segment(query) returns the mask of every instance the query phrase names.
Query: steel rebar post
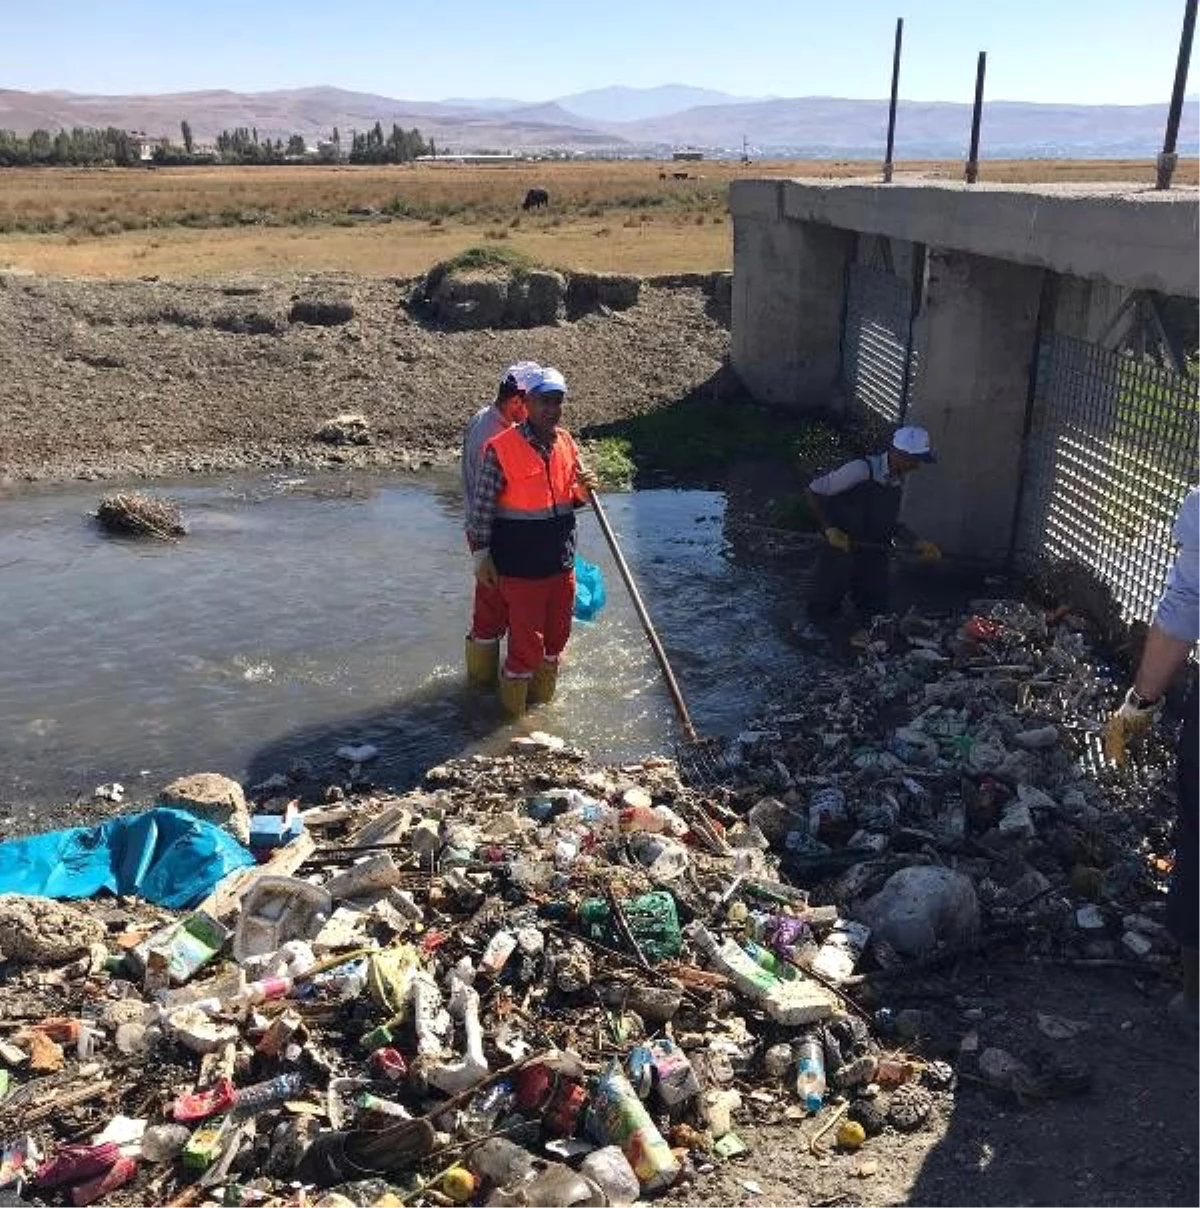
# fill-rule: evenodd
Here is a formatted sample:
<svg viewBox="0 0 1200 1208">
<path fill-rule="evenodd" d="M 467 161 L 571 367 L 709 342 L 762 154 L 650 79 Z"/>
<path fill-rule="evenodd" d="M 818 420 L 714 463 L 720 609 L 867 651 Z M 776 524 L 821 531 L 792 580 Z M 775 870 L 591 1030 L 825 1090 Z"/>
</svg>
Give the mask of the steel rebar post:
<svg viewBox="0 0 1200 1208">
<path fill-rule="evenodd" d="M 980 130 L 986 68 L 986 51 L 980 51 L 978 56 L 976 81 L 969 152 L 965 172 L 965 179 L 968 184 L 974 184 L 978 176 L 978 158 Z"/>
<path fill-rule="evenodd" d="M 898 83 L 901 59 L 903 28 L 903 18 L 898 18 L 896 24 L 889 110 L 885 158 L 883 169 L 883 182 L 890 183 L 893 175 L 893 158 L 895 125 L 898 97 Z"/>
<path fill-rule="evenodd" d="M 1177 161 L 1176 144 L 1182 109 L 1197 13 L 1197 0 L 1185 0 L 1185 10 L 1172 94 L 1162 150 L 1157 159 L 1156 168 L 1156 188 L 1160 190 L 1170 189 Z"/>
</svg>

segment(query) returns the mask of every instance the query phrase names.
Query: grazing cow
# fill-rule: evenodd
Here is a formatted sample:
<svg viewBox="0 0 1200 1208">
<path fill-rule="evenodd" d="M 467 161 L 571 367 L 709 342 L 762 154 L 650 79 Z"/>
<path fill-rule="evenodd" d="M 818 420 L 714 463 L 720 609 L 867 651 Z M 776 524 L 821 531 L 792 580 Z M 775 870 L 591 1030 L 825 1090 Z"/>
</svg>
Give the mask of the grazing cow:
<svg viewBox="0 0 1200 1208">
<path fill-rule="evenodd" d="M 549 204 L 549 196 L 547 190 L 540 188 L 532 188 L 527 191 L 522 208 L 527 211 L 534 209 L 539 209 Z"/>
</svg>

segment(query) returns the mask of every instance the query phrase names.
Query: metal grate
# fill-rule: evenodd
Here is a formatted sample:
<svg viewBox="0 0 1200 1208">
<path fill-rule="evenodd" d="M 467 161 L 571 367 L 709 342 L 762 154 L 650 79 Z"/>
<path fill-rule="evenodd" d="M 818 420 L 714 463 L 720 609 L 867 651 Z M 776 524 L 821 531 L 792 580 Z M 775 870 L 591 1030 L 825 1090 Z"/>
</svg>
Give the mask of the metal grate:
<svg viewBox="0 0 1200 1208">
<path fill-rule="evenodd" d="M 889 423 L 900 423 L 904 418 L 912 373 L 911 340 L 912 290 L 902 279 L 889 272 L 854 263 L 849 270 L 842 364 L 843 383 L 849 398 Z"/>
<path fill-rule="evenodd" d="M 1198 404 L 1195 370 L 1181 375 L 1151 362 L 1057 334 L 1040 346 L 1034 403 L 1025 453 L 1025 472 L 1017 529 L 1017 559 L 1028 568 L 1051 558 L 1082 564 L 1108 588 L 1125 622 L 1149 620 L 1174 554 L 1171 524 L 1187 489 L 1197 478 Z"/>
</svg>

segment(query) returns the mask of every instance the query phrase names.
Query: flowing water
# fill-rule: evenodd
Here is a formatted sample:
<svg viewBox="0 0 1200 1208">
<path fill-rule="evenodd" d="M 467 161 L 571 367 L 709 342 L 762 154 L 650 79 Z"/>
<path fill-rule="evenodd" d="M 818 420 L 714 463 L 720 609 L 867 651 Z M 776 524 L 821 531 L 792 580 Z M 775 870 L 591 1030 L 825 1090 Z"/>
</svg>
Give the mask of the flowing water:
<svg viewBox="0 0 1200 1208">
<path fill-rule="evenodd" d="M 471 584 L 456 475 L 239 476 L 149 485 L 179 501 L 190 535 L 174 544 L 113 538 L 86 518 L 112 484 L 29 490 L 0 502 L 0 600 L 5 634 L 0 650 L 0 800 L 61 803 L 115 778 L 135 800 L 148 799 L 167 779 L 192 771 L 218 771 L 253 785 L 301 758 L 326 766 L 340 744 L 370 742 L 381 752 L 369 769 L 376 782 L 403 788 L 447 756 L 503 749 L 514 728 L 502 722 L 493 698 L 465 689 L 462 662 Z M 801 671 L 804 656 L 789 644 L 779 605 L 797 588 L 736 552 L 724 534 L 725 496 L 705 491 L 652 490 L 606 497 L 607 510 L 702 735 L 735 733 L 762 699 L 763 685 Z M 593 515 L 580 513 L 580 552 L 603 568 L 610 602 L 596 621 L 575 628 L 556 701 L 531 713 L 517 728 L 553 731 L 605 760 L 620 761 L 669 750 L 679 734 L 669 697 Z"/>
</svg>

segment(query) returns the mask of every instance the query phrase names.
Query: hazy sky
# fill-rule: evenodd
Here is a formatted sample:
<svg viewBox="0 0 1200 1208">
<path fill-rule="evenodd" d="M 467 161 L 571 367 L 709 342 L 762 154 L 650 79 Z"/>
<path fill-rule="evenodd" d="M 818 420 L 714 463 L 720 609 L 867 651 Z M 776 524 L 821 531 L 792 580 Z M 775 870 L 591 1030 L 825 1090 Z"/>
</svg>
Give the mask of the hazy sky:
<svg viewBox="0 0 1200 1208">
<path fill-rule="evenodd" d="M 894 18 L 905 17 L 904 98 L 969 101 L 973 90 L 976 51 L 988 50 L 988 99 L 1129 104 L 1168 99 L 1185 0 L 720 0 L 608 0 L 596 5 L 563 0 L 358 0 L 58 0 L 0 0 L 0 87 L 108 93 L 146 93 L 218 88 L 252 91 L 323 84 L 414 100 L 494 95 L 537 101 L 609 84 L 639 87 L 682 82 L 745 95 L 879 97 L 888 91 Z M 1193 73 L 1188 92 L 1200 88 Z"/>
</svg>

